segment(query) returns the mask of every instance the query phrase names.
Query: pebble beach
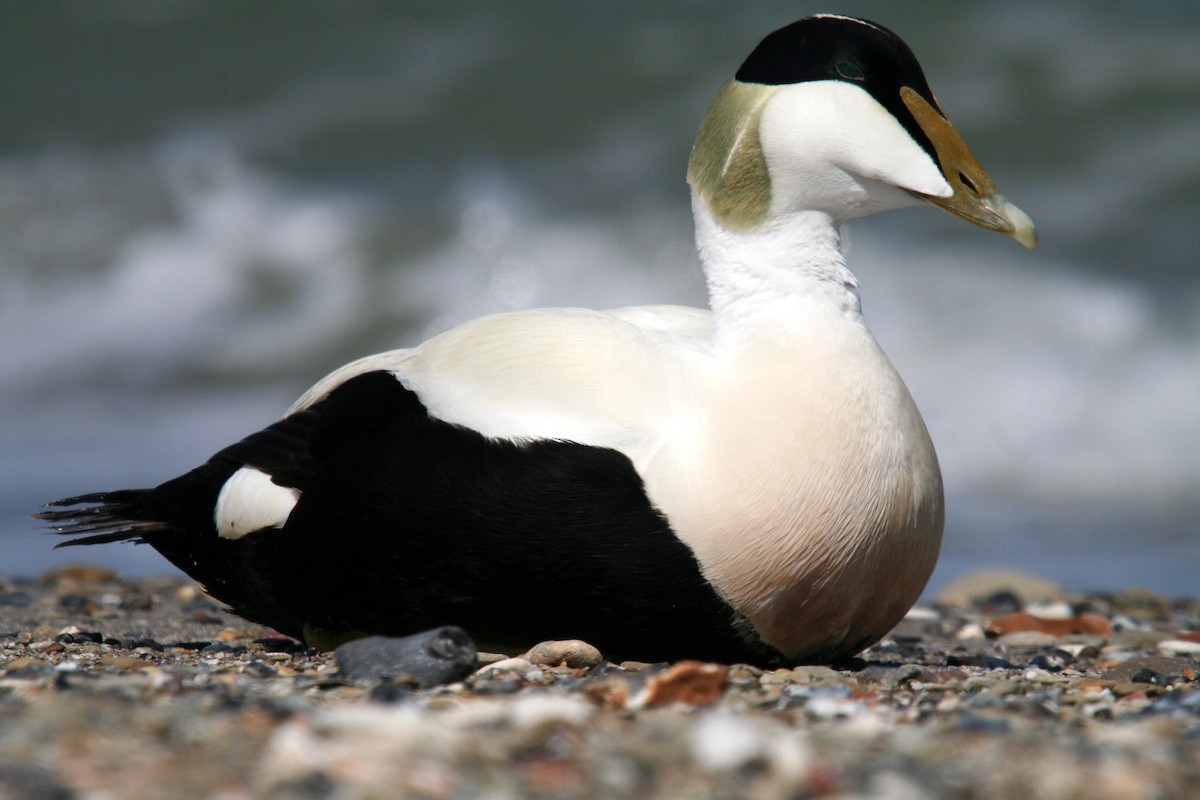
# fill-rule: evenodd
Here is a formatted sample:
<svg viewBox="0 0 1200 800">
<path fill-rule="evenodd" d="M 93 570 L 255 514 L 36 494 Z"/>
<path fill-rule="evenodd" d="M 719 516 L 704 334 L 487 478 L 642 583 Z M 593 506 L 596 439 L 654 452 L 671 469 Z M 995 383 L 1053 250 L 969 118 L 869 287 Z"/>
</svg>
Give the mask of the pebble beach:
<svg viewBox="0 0 1200 800">
<path fill-rule="evenodd" d="M 1200 795 L 1200 601 L 1137 591 L 1070 595 L 1051 582 L 1017 573 L 983 573 L 963 578 L 913 610 L 888 637 L 846 664 L 765 670 L 740 664 L 610 662 L 583 642 L 549 642 L 524 653 L 479 653 L 460 679 L 426 688 L 414 676 L 355 677 L 334 652 L 319 652 L 227 613 L 193 584 L 171 579 L 129 578 L 91 567 L 66 567 L 32 579 L 0 579 L 0 798 L 523 798 L 1025 798 L 1186 798 Z"/>
</svg>

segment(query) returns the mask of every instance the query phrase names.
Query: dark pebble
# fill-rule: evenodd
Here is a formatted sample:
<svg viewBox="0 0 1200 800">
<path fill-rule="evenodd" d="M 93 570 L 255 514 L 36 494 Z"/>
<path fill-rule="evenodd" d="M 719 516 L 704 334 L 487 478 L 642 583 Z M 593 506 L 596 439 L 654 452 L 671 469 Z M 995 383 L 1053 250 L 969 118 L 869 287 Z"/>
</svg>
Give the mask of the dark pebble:
<svg viewBox="0 0 1200 800">
<path fill-rule="evenodd" d="M 1041 653 L 1035 656 L 1028 661 L 1027 666 L 1037 668 L 1043 669 L 1050 672 L 1055 672 L 1060 671 L 1067 666 L 1074 660 L 1069 653 L 1055 649 L 1053 651 Z"/>
<path fill-rule="evenodd" d="M 348 642 L 337 648 L 335 652 L 342 676 L 347 679 L 372 681 L 404 675 L 413 675 L 421 688 L 428 688 L 462 679 L 476 668 L 476 650 L 473 640 L 461 628 L 447 626 L 406 637 L 391 637 L 373 636 Z"/>
<path fill-rule="evenodd" d="M 241 694 L 227 686 L 222 686 L 215 691 L 217 705 L 222 709 L 228 711 L 239 711 L 247 705 L 247 699 Z"/>
<path fill-rule="evenodd" d="M 276 668 L 262 661 L 255 660 L 245 666 L 244 671 L 258 677 L 265 678 L 271 677 L 277 674 Z"/>
<path fill-rule="evenodd" d="M 75 611 L 85 610 L 91 602 L 87 596 L 79 594 L 64 594 L 58 598 L 58 604 L 62 609 Z"/>
<path fill-rule="evenodd" d="M 64 784 L 54 775 L 39 768 L 22 766 L 13 768 L 0 777 L 0 797 L 19 797 L 25 800 L 72 800 L 77 797 L 74 791 Z"/>
<path fill-rule="evenodd" d="M 372 688 L 368 697 L 375 702 L 390 704 L 406 701 L 413 698 L 415 689 L 418 688 L 416 684 L 402 679 L 385 679 Z"/>
<path fill-rule="evenodd" d="M 322 798 L 333 797 L 340 793 L 341 788 L 334 778 L 322 771 L 312 771 L 285 784 L 286 791 L 282 794 L 287 796 L 305 798 Z"/>
<path fill-rule="evenodd" d="M 1021 611 L 1023 607 L 1022 601 L 1013 591 L 1003 590 L 994 593 L 982 599 L 979 603 L 981 611 L 987 615 L 994 615 Z"/>
<path fill-rule="evenodd" d="M 14 669 L 10 670 L 5 673 L 5 677 L 26 680 L 31 679 L 35 679 L 47 676 L 54 672 L 54 668 L 45 662 L 36 661 Z"/>
<path fill-rule="evenodd" d="M 72 673 L 56 671 L 51 682 L 56 690 L 66 691 L 78 688 L 95 681 L 96 677 L 93 673 L 79 672 Z"/>
<path fill-rule="evenodd" d="M 1169 691 L 1156 699 L 1152 705 L 1141 712 L 1143 716 L 1151 714 L 1166 714 L 1192 716 L 1200 716 L 1200 692 L 1192 691 Z"/>
<path fill-rule="evenodd" d="M 10 591 L 0 592 L 0 605 L 10 606 L 23 608 L 31 605 L 33 601 L 31 595 L 23 591 Z"/>
<path fill-rule="evenodd" d="M 845 670 L 857 672 L 863 669 L 867 666 L 867 661 L 859 657 L 848 657 L 837 661 L 831 664 L 831 668 L 839 670 Z"/>
<path fill-rule="evenodd" d="M 1005 720 L 980 716 L 975 714 L 964 713 L 959 718 L 959 728 L 962 732 L 1003 734 L 1009 732 L 1010 726 Z"/>
<path fill-rule="evenodd" d="M 79 631 L 72 633 L 66 633 L 60 634 L 54 637 L 54 641 L 64 644 L 98 644 L 104 642 L 104 637 L 101 632 L 87 631 Z"/>
<path fill-rule="evenodd" d="M 281 636 L 267 636 L 252 640 L 256 644 L 261 645 L 266 652 L 277 652 L 293 654 L 305 652 L 311 649 L 306 644 L 290 638 Z"/>
<path fill-rule="evenodd" d="M 131 591 L 121 598 L 119 606 L 122 611 L 150 611 L 153 607 L 153 599 L 150 595 L 140 591 Z"/>
<path fill-rule="evenodd" d="M 1142 668 L 1133 673 L 1128 680 L 1134 683 L 1147 683 L 1162 686 L 1169 686 L 1186 680 L 1182 675 L 1176 674 L 1166 674 L 1147 668 Z"/>
<path fill-rule="evenodd" d="M 921 674 L 922 668 L 917 664 L 881 665 L 869 665 L 858 673 L 859 682 L 870 683 L 878 683 L 889 689 L 895 689 L 903 683 L 916 677 Z"/>
</svg>

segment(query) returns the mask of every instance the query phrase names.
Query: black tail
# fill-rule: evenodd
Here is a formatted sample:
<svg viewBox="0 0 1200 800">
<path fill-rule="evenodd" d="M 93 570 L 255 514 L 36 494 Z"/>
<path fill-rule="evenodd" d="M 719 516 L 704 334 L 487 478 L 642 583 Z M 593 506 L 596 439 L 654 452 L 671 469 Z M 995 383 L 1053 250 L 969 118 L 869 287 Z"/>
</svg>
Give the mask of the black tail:
<svg viewBox="0 0 1200 800">
<path fill-rule="evenodd" d="M 87 545 L 129 540 L 139 543 L 148 543 L 157 548 L 162 541 L 175 538 L 198 539 L 215 538 L 217 534 L 213 520 L 213 513 L 220 489 L 240 465 L 215 457 L 200 467 L 151 489 L 124 490 L 89 494 L 58 500 L 48 504 L 47 509 L 33 517 L 52 523 L 55 533 L 76 537 L 57 546 Z M 179 564 L 186 572 L 189 567 Z"/>
<path fill-rule="evenodd" d="M 174 526 L 159 520 L 140 518 L 145 507 L 151 504 L 149 499 L 155 489 L 138 489 L 89 494 L 57 500 L 47 504 L 47 510 L 31 517 L 52 523 L 54 533 L 77 537 L 56 545 L 56 547 L 110 543 L 120 541 L 146 542 L 156 534 L 177 531 Z"/>
<path fill-rule="evenodd" d="M 343 445 L 365 436 L 373 436 L 401 415 L 427 416 L 423 405 L 389 373 L 380 371 L 359 375 L 344 382 L 326 398 L 271 425 L 218 452 L 206 464 L 152 489 L 126 490 L 83 495 L 52 502 L 35 518 L 51 523 L 56 533 L 74 537 L 58 546 L 87 545 L 123 541 L 148 544 L 204 586 L 211 595 L 228 604 L 238 614 L 299 638 L 304 622 L 285 612 L 278 599 L 277 579 L 288 580 L 278 555 L 280 530 L 268 527 L 233 540 L 219 537 L 213 517 L 219 492 L 231 476 L 244 465 L 263 471 L 277 484 L 304 492 L 315 472 L 317 459 L 333 457 Z"/>
<path fill-rule="evenodd" d="M 279 531 L 267 528 L 233 540 L 219 538 L 212 518 L 219 490 L 240 465 L 217 458 L 153 489 L 124 490 L 83 495 L 55 501 L 33 517 L 50 523 L 54 533 L 75 537 L 56 545 L 60 547 L 127 541 L 149 544 L 175 565 L 200 583 L 210 595 L 229 605 L 235 613 L 300 639 L 303 625 L 279 606 L 272 578 L 276 561 L 274 557 Z"/>
</svg>

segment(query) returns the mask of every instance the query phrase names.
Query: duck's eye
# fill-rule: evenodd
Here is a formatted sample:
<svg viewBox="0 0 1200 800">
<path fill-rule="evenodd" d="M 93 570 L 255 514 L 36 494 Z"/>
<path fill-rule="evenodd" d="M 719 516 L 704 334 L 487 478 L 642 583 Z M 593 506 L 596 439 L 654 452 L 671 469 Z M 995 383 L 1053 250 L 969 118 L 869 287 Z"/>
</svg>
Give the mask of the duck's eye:
<svg viewBox="0 0 1200 800">
<path fill-rule="evenodd" d="M 835 65 L 835 70 L 838 76 L 846 80 L 856 81 L 860 81 L 864 80 L 865 76 L 864 70 L 858 62 L 850 60 L 840 62 Z"/>
</svg>

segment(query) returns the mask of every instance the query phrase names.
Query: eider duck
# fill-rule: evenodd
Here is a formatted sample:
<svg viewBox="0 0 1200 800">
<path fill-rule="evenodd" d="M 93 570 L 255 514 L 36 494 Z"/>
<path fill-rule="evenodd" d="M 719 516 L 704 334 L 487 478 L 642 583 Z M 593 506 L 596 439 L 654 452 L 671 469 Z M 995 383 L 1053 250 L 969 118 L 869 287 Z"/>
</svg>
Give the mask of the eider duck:
<svg viewBox="0 0 1200 800">
<path fill-rule="evenodd" d="M 933 444 L 909 391 L 864 323 L 856 281 L 844 260 L 839 228 L 849 218 L 926 202 L 1033 247 L 1036 236 L 1031 219 L 1004 198 L 946 117 L 908 46 L 890 30 L 866 20 L 821 14 L 768 34 L 718 93 L 702 123 L 688 166 L 698 250 L 712 311 L 662 305 L 609 310 L 541 309 L 498 314 L 457 326 L 417 346 L 364 357 L 324 377 L 273 424 L 220 451 L 200 467 L 155 488 L 107 492 L 57 500 L 39 515 L 78 545 L 128 540 L 148 543 L 238 614 L 323 648 L 366 634 L 403 635 L 446 624 L 460 625 L 479 639 L 524 647 L 546 639 L 583 638 L 610 654 L 645 660 L 703 659 L 765 663 L 827 662 L 851 656 L 885 636 L 918 598 L 937 560 L 943 525 L 943 486 Z"/>
</svg>

